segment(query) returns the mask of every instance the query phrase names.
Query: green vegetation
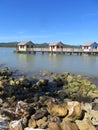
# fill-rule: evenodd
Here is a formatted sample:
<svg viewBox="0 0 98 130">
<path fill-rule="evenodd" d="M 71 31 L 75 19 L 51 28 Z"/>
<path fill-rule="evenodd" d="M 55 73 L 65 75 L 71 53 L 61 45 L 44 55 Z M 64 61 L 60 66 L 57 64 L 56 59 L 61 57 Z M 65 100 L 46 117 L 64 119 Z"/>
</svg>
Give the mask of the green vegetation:
<svg viewBox="0 0 98 130">
<path fill-rule="evenodd" d="M 74 45 L 64 44 L 64 47 L 67 48 L 80 48 L 80 46 L 78 45 Z"/>
<path fill-rule="evenodd" d="M 4 43 L 0 43 L 0 47 L 16 47 L 16 45 L 20 42 L 8 42 Z M 34 43 L 36 48 L 48 48 L 49 47 L 49 43 L 45 43 L 37 44 L 39 43 Z M 64 47 L 69 48 L 79 48 L 81 46 L 72 45 L 64 44 Z M 32 41 L 32 43 L 33 43 L 33 42 Z"/>
<path fill-rule="evenodd" d="M 39 43 L 34 43 L 36 48 L 48 48 L 49 46 L 49 44 L 48 43 L 44 43 L 38 44 Z"/>
<path fill-rule="evenodd" d="M 20 42 L 9 42 L 5 43 L 0 43 L 0 47 L 16 47 L 16 45 Z"/>
</svg>

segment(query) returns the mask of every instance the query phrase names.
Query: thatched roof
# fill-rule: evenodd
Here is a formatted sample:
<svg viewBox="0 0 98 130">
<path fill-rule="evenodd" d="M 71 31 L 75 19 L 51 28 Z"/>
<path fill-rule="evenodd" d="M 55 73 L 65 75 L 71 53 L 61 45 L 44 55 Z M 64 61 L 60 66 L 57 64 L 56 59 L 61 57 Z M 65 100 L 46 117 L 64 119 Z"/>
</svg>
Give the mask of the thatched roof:
<svg viewBox="0 0 98 130">
<path fill-rule="evenodd" d="M 64 46 L 62 42 L 54 42 L 48 45 L 51 46 L 58 46 L 56 45 Z"/>
</svg>

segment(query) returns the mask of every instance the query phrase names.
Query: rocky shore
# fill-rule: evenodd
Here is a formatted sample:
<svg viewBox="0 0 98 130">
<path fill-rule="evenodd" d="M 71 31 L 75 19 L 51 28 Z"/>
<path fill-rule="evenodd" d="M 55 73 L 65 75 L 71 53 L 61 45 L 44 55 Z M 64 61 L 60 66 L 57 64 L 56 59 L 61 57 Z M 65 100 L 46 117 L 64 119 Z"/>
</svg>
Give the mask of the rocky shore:
<svg viewBox="0 0 98 130">
<path fill-rule="evenodd" d="M 98 128 L 98 89 L 95 84 L 94 84 L 85 78 L 80 75 L 74 75 L 67 72 L 61 73 L 63 74 L 59 74 L 48 72 L 43 72 L 38 75 L 33 75 L 30 79 L 24 76 L 16 77 L 18 76 L 15 77 L 14 73 L 9 70 L 8 68 L 5 68 L 0 70 L 0 130 L 54 130 L 97 130 Z"/>
</svg>

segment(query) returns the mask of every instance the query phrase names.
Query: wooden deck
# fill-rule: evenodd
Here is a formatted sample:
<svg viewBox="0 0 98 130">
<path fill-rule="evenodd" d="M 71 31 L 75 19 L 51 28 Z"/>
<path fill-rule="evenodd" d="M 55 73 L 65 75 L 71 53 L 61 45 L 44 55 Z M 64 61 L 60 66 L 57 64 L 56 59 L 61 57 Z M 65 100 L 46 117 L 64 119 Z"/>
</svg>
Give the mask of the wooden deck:
<svg viewBox="0 0 98 130">
<path fill-rule="evenodd" d="M 71 56 L 71 54 L 75 54 L 75 53 L 80 55 L 85 54 L 94 55 L 98 54 L 98 48 L 96 49 L 88 49 L 90 50 L 85 49 L 85 50 L 78 48 L 63 48 L 50 50 L 49 48 L 28 48 L 24 51 L 21 51 L 17 49 L 13 52 L 20 53 L 29 53 L 33 54 L 34 52 L 34 54 L 38 52 L 45 53 L 51 53 L 51 54 L 55 53 L 59 53 L 64 54 L 69 53 Z"/>
</svg>

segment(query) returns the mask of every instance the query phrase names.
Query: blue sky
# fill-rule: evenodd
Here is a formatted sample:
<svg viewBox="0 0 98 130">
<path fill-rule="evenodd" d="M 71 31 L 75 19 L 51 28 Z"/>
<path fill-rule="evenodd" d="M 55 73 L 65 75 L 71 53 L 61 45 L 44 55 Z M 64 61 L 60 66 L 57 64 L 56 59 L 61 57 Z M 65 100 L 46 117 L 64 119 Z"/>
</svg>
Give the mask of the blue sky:
<svg viewBox="0 0 98 130">
<path fill-rule="evenodd" d="M 61 41 L 66 44 L 72 44 L 79 45 L 85 42 L 91 41 L 95 41 L 98 42 L 98 0 L 0 0 L 0 42 L 21 41 L 31 40 L 32 42 L 39 43 L 48 42 L 48 43 L 56 41 Z"/>
</svg>

